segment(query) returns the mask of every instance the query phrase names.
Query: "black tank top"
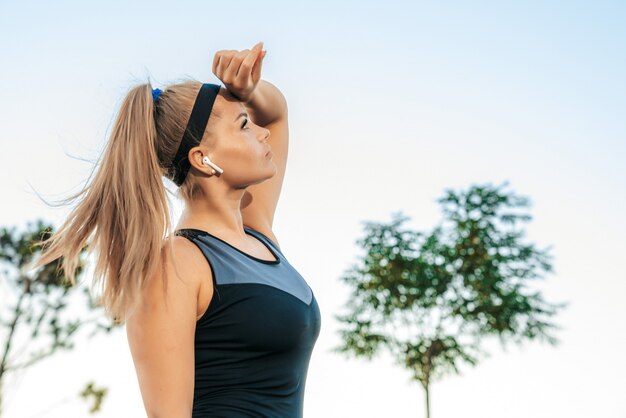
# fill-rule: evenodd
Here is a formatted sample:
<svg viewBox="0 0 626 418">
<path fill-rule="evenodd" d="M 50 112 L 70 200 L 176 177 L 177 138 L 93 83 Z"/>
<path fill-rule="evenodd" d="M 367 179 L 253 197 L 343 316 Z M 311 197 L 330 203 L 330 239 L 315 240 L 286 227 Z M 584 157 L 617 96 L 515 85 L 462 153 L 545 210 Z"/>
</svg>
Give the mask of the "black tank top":
<svg viewBox="0 0 626 418">
<path fill-rule="evenodd" d="M 196 323 L 195 340 L 195 381 L 192 418 L 302 418 L 305 386 L 310 357 L 321 328 L 320 311 L 312 291 L 304 279 L 289 263 L 275 243 L 265 235 L 248 227 L 244 227 L 245 232 L 261 241 L 274 256 L 274 260 L 264 260 L 245 253 L 219 238 L 205 231 L 190 228 L 178 229 L 175 234 L 184 236 L 196 244 L 205 256 L 212 271 L 214 292 L 207 310 Z"/>
</svg>

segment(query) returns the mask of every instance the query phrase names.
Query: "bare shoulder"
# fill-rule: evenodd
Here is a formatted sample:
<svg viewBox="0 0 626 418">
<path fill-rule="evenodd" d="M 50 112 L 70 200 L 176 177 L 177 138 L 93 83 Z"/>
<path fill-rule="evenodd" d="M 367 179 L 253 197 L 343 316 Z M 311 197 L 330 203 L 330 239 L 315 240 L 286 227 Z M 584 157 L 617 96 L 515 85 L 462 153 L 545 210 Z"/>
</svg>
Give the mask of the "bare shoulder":
<svg viewBox="0 0 626 418">
<path fill-rule="evenodd" d="M 148 415 L 171 416 L 181 414 L 190 415 L 192 406 L 194 378 L 194 341 L 199 288 L 198 269 L 202 264 L 202 254 L 195 244 L 183 237 L 174 236 L 163 243 L 161 265 L 156 268 L 154 274 L 147 279 L 136 308 L 126 317 L 126 328 L 128 341 L 136 371 L 143 400 Z M 168 251 L 171 242 L 173 252 Z"/>
<path fill-rule="evenodd" d="M 204 266 L 202 253 L 198 247 L 187 238 L 180 236 L 174 236 L 165 239 L 162 244 L 160 265 L 156 267 L 152 276 L 148 277 L 141 292 L 141 297 L 144 301 L 143 310 L 149 307 L 146 305 L 158 304 L 159 309 L 167 307 L 160 305 L 164 302 L 174 304 L 174 308 L 182 302 L 179 301 L 198 294 L 200 279 L 199 269 Z M 173 293 L 169 294 L 164 292 L 171 289 Z M 141 304 L 137 309 L 142 309 Z"/>
<path fill-rule="evenodd" d="M 211 279 L 211 271 L 201 250 L 188 238 L 181 236 L 175 236 L 165 239 L 163 246 L 164 258 L 168 268 L 177 269 L 183 280 L 194 286 L 198 289 L 203 282 L 207 281 L 207 273 Z M 168 245 L 171 240 L 173 252 L 170 254 Z"/>
</svg>

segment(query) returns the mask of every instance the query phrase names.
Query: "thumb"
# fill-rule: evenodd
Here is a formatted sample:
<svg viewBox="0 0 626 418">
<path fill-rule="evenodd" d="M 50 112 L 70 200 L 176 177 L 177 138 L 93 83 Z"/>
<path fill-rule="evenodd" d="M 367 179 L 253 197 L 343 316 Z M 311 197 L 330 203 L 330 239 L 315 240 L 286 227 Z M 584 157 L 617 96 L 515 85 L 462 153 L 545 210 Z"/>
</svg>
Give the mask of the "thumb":
<svg viewBox="0 0 626 418">
<path fill-rule="evenodd" d="M 260 80 L 263 61 L 267 51 L 262 51 L 254 65 L 251 71 L 251 77 L 253 81 L 255 84 Z"/>
</svg>

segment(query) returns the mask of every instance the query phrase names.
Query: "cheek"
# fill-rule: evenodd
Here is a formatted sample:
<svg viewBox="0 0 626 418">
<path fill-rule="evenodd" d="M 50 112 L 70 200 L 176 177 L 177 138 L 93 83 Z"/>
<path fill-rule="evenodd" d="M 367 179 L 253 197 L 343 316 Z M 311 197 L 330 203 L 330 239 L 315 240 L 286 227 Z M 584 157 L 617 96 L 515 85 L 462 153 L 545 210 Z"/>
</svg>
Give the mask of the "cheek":
<svg viewBox="0 0 626 418">
<path fill-rule="evenodd" d="M 217 154 L 224 163 L 235 164 L 247 164 L 258 159 L 258 151 L 254 146 L 250 139 L 243 136 L 233 137 L 229 138 L 230 142 L 227 146 L 223 146 Z"/>
</svg>

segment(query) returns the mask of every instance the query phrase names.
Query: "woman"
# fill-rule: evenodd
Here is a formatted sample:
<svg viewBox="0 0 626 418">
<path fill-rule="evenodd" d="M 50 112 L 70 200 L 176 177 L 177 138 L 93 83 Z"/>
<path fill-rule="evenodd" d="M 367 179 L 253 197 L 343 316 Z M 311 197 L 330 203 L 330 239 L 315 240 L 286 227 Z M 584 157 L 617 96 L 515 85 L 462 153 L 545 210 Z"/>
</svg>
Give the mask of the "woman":
<svg viewBox="0 0 626 418">
<path fill-rule="evenodd" d="M 321 327 L 320 311 L 311 288 L 286 259 L 271 227 L 285 172 L 288 146 L 287 103 L 278 89 L 260 77 L 264 54 L 261 41 L 250 50 L 225 50 L 215 53 L 213 72 L 227 87 L 187 80 L 160 90 L 145 84 L 132 88 L 122 104 L 99 167 L 90 185 L 69 200 L 82 197 L 68 219 L 48 241 L 42 241 L 45 250 L 33 268 L 62 257 L 63 268 L 73 284 L 80 250 L 88 241 L 96 254 L 94 283 L 102 286 L 102 303 L 108 316 L 120 323 L 124 323 L 143 401 L 148 417 L 267 417 L 302 418 L 304 390 L 310 356 Z M 173 180 L 186 206 L 173 235 L 163 177 Z"/>
</svg>

